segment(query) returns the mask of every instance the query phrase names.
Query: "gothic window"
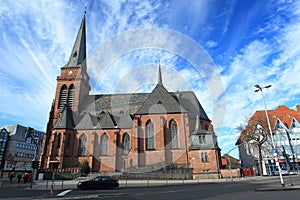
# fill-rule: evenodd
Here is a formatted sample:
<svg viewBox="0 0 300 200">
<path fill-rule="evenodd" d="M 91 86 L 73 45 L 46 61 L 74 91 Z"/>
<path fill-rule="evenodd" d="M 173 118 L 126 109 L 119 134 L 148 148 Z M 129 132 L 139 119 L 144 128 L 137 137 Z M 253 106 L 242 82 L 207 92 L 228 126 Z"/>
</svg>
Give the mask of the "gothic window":
<svg viewBox="0 0 300 200">
<path fill-rule="evenodd" d="M 87 145 L 86 147 L 87 143 L 87 138 L 85 134 L 82 134 L 79 139 L 79 147 L 78 152 L 79 156 L 85 156 L 86 154 L 86 149 Z"/>
<path fill-rule="evenodd" d="M 61 142 L 61 133 L 59 133 L 57 137 L 57 148 L 60 148 Z"/>
<path fill-rule="evenodd" d="M 101 137 L 100 146 L 101 144 L 100 149 L 100 154 L 104 156 L 108 155 L 108 136 L 104 133 Z"/>
<path fill-rule="evenodd" d="M 154 126 L 152 122 L 151 121 L 150 119 L 148 122 L 147 120 L 146 127 L 146 149 L 149 150 L 154 149 Z"/>
<path fill-rule="evenodd" d="M 65 85 L 63 85 L 60 90 L 59 103 L 58 108 L 60 109 L 64 108 L 63 107 L 67 102 L 67 86 Z"/>
<path fill-rule="evenodd" d="M 123 152 L 124 155 L 128 155 L 128 154 L 130 150 L 130 138 L 128 134 L 126 132 L 123 136 L 122 144 Z"/>
<path fill-rule="evenodd" d="M 201 155 L 201 160 L 203 163 L 208 162 L 209 162 L 208 155 L 208 153 L 206 152 L 202 152 Z"/>
<path fill-rule="evenodd" d="M 74 103 L 75 89 L 75 88 L 73 84 L 69 87 L 68 93 L 68 97 L 67 102 L 68 107 L 72 108 Z"/>
<path fill-rule="evenodd" d="M 169 126 L 170 130 L 171 148 L 178 148 L 178 133 L 177 124 L 175 120 L 171 120 Z"/>
<path fill-rule="evenodd" d="M 51 156 L 56 156 L 57 155 L 56 152 L 57 152 L 55 148 L 55 142 L 57 139 L 57 134 L 55 133 L 53 137 L 55 138 L 52 140 L 52 147 Z M 22 148 L 22 145 L 20 145 L 20 148 Z"/>
</svg>

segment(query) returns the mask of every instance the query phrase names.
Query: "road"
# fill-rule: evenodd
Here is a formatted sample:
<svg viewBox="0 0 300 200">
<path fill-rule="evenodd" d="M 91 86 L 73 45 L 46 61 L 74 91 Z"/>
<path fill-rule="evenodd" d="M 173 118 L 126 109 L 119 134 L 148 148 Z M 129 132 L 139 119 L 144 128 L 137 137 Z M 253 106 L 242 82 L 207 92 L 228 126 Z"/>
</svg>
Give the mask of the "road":
<svg viewBox="0 0 300 200">
<path fill-rule="evenodd" d="M 119 189 L 109 190 L 88 190 L 84 191 L 75 189 L 75 185 L 70 188 L 63 190 L 56 190 L 55 195 L 51 196 L 49 194 L 49 190 L 44 189 L 12 188 L 0 188 L 0 198 L 27 199 L 43 199 L 47 198 L 58 199 L 104 199 L 141 200 L 139 199 L 148 200 L 159 200 L 163 199 L 182 200 L 196 200 L 200 199 L 209 200 L 223 200 L 242 199 L 246 200 L 259 199 L 293 199 L 297 198 L 300 194 L 300 176 L 292 176 L 294 185 L 293 188 L 298 190 L 282 190 L 278 177 L 266 177 L 255 179 L 240 181 L 228 182 L 220 182 L 200 183 L 172 185 L 168 185 L 148 187 L 120 187 Z M 276 191 L 255 191 L 258 189 L 262 189 L 269 190 L 273 189 Z M 288 178 L 285 178 L 286 186 L 290 185 Z M 56 196 L 59 194 L 63 195 L 60 197 Z"/>
</svg>

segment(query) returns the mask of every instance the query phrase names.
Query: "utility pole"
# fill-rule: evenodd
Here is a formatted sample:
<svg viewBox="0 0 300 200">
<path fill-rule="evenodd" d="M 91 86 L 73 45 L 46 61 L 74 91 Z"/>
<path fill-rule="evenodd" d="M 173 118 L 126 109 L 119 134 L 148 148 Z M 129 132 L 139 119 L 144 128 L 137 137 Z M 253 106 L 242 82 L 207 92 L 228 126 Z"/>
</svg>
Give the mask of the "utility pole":
<svg viewBox="0 0 300 200">
<path fill-rule="evenodd" d="M 32 177 L 30 183 L 30 188 L 32 188 L 33 180 L 34 179 L 36 178 L 37 174 L 37 170 L 39 166 L 38 156 L 39 152 L 39 137 L 37 138 L 34 137 L 34 129 L 30 127 L 29 126 L 26 130 L 25 135 L 25 139 L 30 138 L 31 138 L 34 143 L 36 146 L 34 158 L 32 161 L 32 170 L 33 168 Z"/>
</svg>

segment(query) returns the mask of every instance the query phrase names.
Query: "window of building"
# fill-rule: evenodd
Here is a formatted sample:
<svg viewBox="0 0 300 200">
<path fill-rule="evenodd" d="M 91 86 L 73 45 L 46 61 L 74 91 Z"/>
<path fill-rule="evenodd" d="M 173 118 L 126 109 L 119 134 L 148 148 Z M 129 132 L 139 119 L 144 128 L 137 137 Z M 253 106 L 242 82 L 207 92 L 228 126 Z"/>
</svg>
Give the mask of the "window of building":
<svg viewBox="0 0 300 200">
<path fill-rule="evenodd" d="M 101 136 L 100 147 L 100 155 L 104 156 L 108 155 L 108 137 L 105 133 Z"/>
<path fill-rule="evenodd" d="M 59 103 L 58 108 L 61 109 L 62 109 L 65 104 L 67 104 L 67 87 L 68 86 L 64 85 L 61 87 L 59 99 Z"/>
<path fill-rule="evenodd" d="M 208 155 L 208 153 L 206 152 L 202 152 L 201 155 L 201 160 L 203 163 L 208 162 L 209 162 Z"/>
<path fill-rule="evenodd" d="M 61 133 L 59 133 L 57 137 L 57 148 L 60 148 L 61 142 Z"/>
<path fill-rule="evenodd" d="M 122 146 L 123 150 L 123 154 L 125 155 L 129 155 L 128 154 L 130 150 L 130 138 L 128 134 L 126 132 L 123 136 Z"/>
<path fill-rule="evenodd" d="M 206 143 L 206 139 L 205 135 L 200 135 L 199 138 L 199 144 L 205 144 Z"/>
<path fill-rule="evenodd" d="M 146 149 L 149 150 L 154 149 L 154 126 L 152 122 L 151 121 L 150 119 L 148 122 L 147 120 L 146 127 Z"/>
<path fill-rule="evenodd" d="M 79 139 L 79 148 L 78 152 L 79 156 L 85 156 L 86 154 L 86 152 L 87 138 L 85 134 L 82 134 Z"/>
<path fill-rule="evenodd" d="M 71 135 L 67 134 L 66 133 L 64 137 L 65 139 L 65 148 L 69 148 L 70 146 Z"/>
<path fill-rule="evenodd" d="M 175 120 L 171 120 L 169 125 L 170 129 L 171 148 L 178 148 L 178 133 L 177 124 Z"/>
<path fill-rule="evenodd" d="M 73 84 L 69 87 L 68 93 L 68 97 L 67 102 L 68 107 L 73 108 L 74 99 L 75 95 L 75 88 Z"/>
</svg>

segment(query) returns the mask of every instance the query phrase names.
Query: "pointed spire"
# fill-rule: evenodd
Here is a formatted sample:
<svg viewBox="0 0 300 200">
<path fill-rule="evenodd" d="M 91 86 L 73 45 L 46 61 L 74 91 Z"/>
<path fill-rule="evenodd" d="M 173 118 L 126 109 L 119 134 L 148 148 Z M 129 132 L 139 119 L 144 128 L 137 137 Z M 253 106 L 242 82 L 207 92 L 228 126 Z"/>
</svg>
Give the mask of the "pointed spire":
<svg viewBox="0 0 300 200">
<path fill-rule="evenodd" d="M 68 68 L 69 67 L 79 67 L 81 66 L 86 72 L 86 24 L 85 20 L 86 12 L 84 12 L 84 16 L 81 23 L 72 51 L 68 62 L 64 67 Z"/>
<path fill-rule="evenodd" d="M 161 70 L 160 59 L 159 61 L 159 65 L 158 78 L 158 84 L 161 85 L 162 85 L 162 79 Z"/>
</svg>

